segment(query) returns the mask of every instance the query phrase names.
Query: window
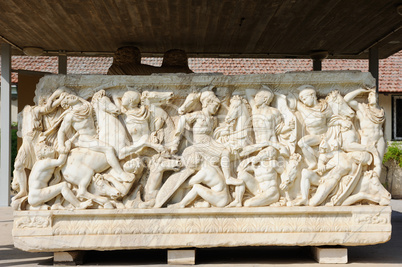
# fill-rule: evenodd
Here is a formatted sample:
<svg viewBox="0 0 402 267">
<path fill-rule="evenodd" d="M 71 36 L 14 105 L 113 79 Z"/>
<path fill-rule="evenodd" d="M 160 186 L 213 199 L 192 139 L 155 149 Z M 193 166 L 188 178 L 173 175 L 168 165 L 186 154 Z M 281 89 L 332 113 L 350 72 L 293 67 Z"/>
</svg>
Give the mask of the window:
<svg viewBox="0 0 402 267">
<path fill-rule="evenodd" d="M 402 95 L 400 96 L 393 96 L 392 102 L 393 108 L 393 138 L 391 139 L 396 140 L 402 140 Z"/>
<path fill-rule="evenodd" d="M 17 86 L 16 84 L 12 84 L 11 87 L 11 100 L 17 100 L 18 98 L 17 90 Z"/>
</svg>

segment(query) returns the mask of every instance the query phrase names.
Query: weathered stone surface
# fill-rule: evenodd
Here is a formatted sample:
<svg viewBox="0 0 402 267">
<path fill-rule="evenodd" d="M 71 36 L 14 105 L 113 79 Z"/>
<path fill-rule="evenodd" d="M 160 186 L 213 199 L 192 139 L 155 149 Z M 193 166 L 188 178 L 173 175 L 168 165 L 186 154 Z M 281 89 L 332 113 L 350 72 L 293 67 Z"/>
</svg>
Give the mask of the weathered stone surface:
<svg viewBox="0 0 402 267">
<path fill-rule="evenodd" d="M 14 235 L 16 247 L 31 251 L 59 251 L 101 249 L 169 248 L 262 245 L 359 245 L 386 242 L 390 235 L 390 195 L 379 182 L 385 143 L 383 135 L 384 112 L 377 104 L 373 78 L 367 73 L 347 72 L 309 72 L 274 75 L 245 75 L 239 76 L 180 74 L 141 76 L 51 75 L 42 79 L 37 87 L 34 107 L 26 106 L 20 116 L 20 132 L 23 142 L 16 159 L 13 187 L 19 193 L 12 199 L 15 210 Z"/>
<path fill-rule="evenodd" d="M 196 251 L 194 249 L 190 250 L 181 249 L 179 250 L 168 250 L 168 264 L 177 265 L 194 265 L 195 263 L 195 253 Z"/>
<path fill-rule="evenodd" d="M 344 245 L 349 246 L 382 243 L 389 240 L 391 233 L 391 226 L 390 222 L 391 208 L 378 206 L 352 206 L 348 207 L 278 207 L 240 208 L 206 208 L 174 210 L 170 209 L 95 210 L 75 211 L 16 211 L 13 233 L 15 246 L 23 250 L 34 251 L 95 250 L 161 248 L 200 247 L 273 245 L 288 246 L 294 245 L 303 246 Z"/>
<path fill-rule="evenodd" d="M 334 264 L 344 264 L 348 262 L 347 248 L 341 248 L 331 247 L 327 248 L 319 247 L 312 247 L 314 256 L 317 262 L 325 264 L 325 263 Z"/>
<path fill-rule="evenodd" d="M 401 199 L 402 197 L 402 168 L 400 167 L 399 167 L 398 163 L 393 160 L 391 160 L 383 164 L 383 169 L 382 175 L 381 173 L 382 178 L 381 182 L 385 185 L 386 189 L 391 193 L 392 197 L 393 198 L 397 199 Z"/>
<path fill-rule="evenodd" d="M 83 260 L 84 254 L 86 252 L 80 251 L 68 251 L 64 252 L 55 252 L 54 255 L 54 260 L 53 258 L 54 265 L 58 266 L 58 265 L 62 266 L 69 265 L 79 265 L 83 264 Z"/>
</svg>

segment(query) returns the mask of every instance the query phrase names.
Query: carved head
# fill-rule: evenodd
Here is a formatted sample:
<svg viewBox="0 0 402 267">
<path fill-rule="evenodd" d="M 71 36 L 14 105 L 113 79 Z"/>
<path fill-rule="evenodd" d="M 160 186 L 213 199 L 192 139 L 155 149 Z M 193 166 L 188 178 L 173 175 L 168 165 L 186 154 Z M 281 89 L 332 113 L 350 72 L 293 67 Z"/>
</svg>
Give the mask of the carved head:
<svg viewBox="0 0 402 267">
<path fill-rule="evenodd" d="M 63 109 L 67 109 L 71 107 L 79 102 L 79 98 L 77 96 L 70 94 L 66 96 L 65 96 L 63 100 L 61 102 L 61 106 Z"/>
<path fill-rule="evenodd" d="M 130 173 L 137 174 L 141 173 L 143 169 L 145 166 L 143 162 L 140 158 L 136 158 L 131 160 L 130 160 L 126 162 L 123 166 L 123 170 L 126 172 Z"/>
<path fill-rule="evenodd" d="M 375 89 L 371 89 L 368 95 L 368 103 L 371 104 L 376 104 L 377 102 L 377 95 Z"/>
<path fill-rule="evenodd" d="M 96 102 L 97 101 L 103 97 L 107 95 L 106 94 L 105 90 L 101 90 L 97 92 L 93 95 L 92 100 L 92 102 Z"/>
<path fill-rule="evenodd" d="M 311 85 L 305 85 L 301 86 L 297 89 L 300 91 L 299 96 L 300 101 L 306 105 L 306 106 L 311 107 L 315 106 L 317 103 L 317 98 L 315 88 Z"/>
<path fill-rule="evenodd" d="M 214 92 L 210 91 L 205 91 L 201 93 L 200 100 L 203 109 L 207 109 L 208 113 L 212 115 L 216 113 L 218 110 L 220 106 L 220 100 L 215 96 Z"/>
<path fill-rule="evenodd" d="M 141 101 L 141 96 L 139 92 L 135 91 L 128 91 L 126 92 L 125 92 L 122 98 L 122 105 L 127 109 L 135 107 L 137 107 Z"/>
<path fill-rule="evenodd" d="M 268 160 L 273 160 L 277 158 L 278 154 L 278 150 L 271 146 L 268 146 L 268 147 L 264 149 L 257 154 L 257 156 L 261 161 Z"/>
<path fill-rule="evenodd" d="M 274 97 L 274 94 L 271 89 L 267 86 L 262 86 L 261 90 L 255 95 L 254 100 L 257 107 L 258 107 L 265 104 L 266 105 L 270 105 Z"/>
<path fill-rule="evenodd" d="M 202 161 L 203 163 L 203 158 L 200 154 L 195 148 L 190 146 L 185 149 L 182 154 L 182 161 L 187 168 L 194 169 L 199 169 L 201 166 Z"/>
</svg>

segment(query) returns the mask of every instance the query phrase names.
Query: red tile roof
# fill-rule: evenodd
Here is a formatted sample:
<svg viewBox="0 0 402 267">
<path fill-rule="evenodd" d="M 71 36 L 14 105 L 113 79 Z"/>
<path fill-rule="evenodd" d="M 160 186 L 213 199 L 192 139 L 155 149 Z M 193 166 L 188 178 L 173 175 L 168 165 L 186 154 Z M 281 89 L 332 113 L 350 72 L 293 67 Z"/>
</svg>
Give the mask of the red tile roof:
<svg viewBox="0 0 402 267">
<path fill-rule="evenodd" d="M 189 58 L 189 67 L 196 73 L 207 73 L 216 72 L 227 75 L 268 73 L 281 73 L 291 71 L 308 71 L 312 70 L 312 61 L 305 59 L 253 59 L 249 58 L 241 59 L 215 58 Z M 379 70 L 380 80 L 379 82 L 380 92 L 402 92 L 402 50 L 387 59 L 381 60 Z M 108 69 L 112 63 L 112 58 L 100 57 L 68 57 L 68 74 L 106 74 Z M 57 57 L 47 57 L 43 56 L 39 57 L 17 56 L 13 56 L 12 61 L 12 70 L 28 70 L 57 73 L 58 66 Z M 331 59 L 323 61 L 322 70 L 355 70 L 368 71 L 368 60 L 340 60 Z M 162 62 L 162 58 L 143 58 L 141 63 L 156 66 L 160 66 Z M 17 82 L 17 75 L 13 74 L 12 82 Z"/>
</svg>

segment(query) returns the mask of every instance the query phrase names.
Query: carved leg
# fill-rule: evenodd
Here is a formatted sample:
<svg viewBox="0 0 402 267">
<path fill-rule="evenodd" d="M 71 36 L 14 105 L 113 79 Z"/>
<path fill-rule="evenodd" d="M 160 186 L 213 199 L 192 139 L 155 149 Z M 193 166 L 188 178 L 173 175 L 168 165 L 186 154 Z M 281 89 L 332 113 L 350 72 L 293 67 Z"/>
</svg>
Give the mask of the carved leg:
<svg viewBox="0 0 402 267">
<path fill-rule="evenodd" d="M 28 195 L 27 188 L 27 179 L 26 175 L 25 170 L 20 164 L 15 163 L 16 167 L 13 173 L 14 178 L 13 179 L 12 184 L 12 188 L 17 191 L 17 189 L 19 189 L 17 194 L 12 198 L 12 201 L 14 201 L 18 199 Z"/>
<path fill-rule="evenodd" d="M 62 182 L 61 184 L 63 185 L 61 191 L 61 195 L 76 208 L 79 209 L 85 209 L 93 204 L 91 200 L 89 200 L 82 202 L 81 203 L 73 193 L 66 182 Z"/>
<path fill-rule="evenodd" d="M 323 181 L 323 183 L 319 185 L 315 194 L 310 200 L 309 202 L 309 206 L 317 206 L 324 202 L 330 193 L 334 188 L 338 182 L 338 179 L 334 178 L 330 178 L 325 181 Z"/>
<path fill-rule="evenodd" d="M 301 183 L 301 199 L 296 200 L 292 203 L 296 206 L 304 205 L 308 205 L 308 202 L 309 192 L 311 184 L 317 185 L 319 181 L 320 178 L 318 174 L 310 170 L 306 169 L 305 168 L 302 172 Z"/>
<path fill-rule="evenodd" d="M 246 200 L 244 204 L 245 207 L 250 207 L 254 206 L 255 207 L 262 206 L 266 206 L 278 201 L 280 196 L 279 197 L 279 193 L 276 188 L 272 187 L 267 191 L 257 195 L 254 197 Z"/>
<path fill-rule="evenodd" d="M 97 203 L 101 205 L 105 208 L 108 209 L 113 209 L 114 207 L 107 197 L 103 197 L 97 196 L 88 192 L 86 188 L 87 187 L 80 187 L 80 185 L 77 192 L 77 196 L 80 198 L 84 198 L 92 201 Z M 87 201 L 83 202 L 83 203 L 87 204 Z"/>
<path fill-rule="evenodd" d="M 226 206 L 228 207 L 241 207 L 242 205 L 242 200 L 245 190 L 245 186 L 244 184 L 235 187 L 235 198 L 231 203 Z"/>
<path fill-rule="evenodd" d="M 233 177 L 231 177 L 230 172 L 230 155 L 229 151 L 225 150 L 221 158 L 220 163 L 223 174 L 225 178 L 227 186 L 228 185 L 240 185 L 244 182 L 240 179 L 237 179 Z"/>
<path fill-rule="evenodd" d="M 317 164 L 317 160 L 316 153 L 312 146 L 316 146 L 320 144 L 321 140 L 321 136 L 310 135 L 308 135 L 303 137 L 299 140 L 298 145 L 302 150 L 305 160 L 308 165 L 308 169 L 312 170 L 316 168 Z"/>
</svg>

